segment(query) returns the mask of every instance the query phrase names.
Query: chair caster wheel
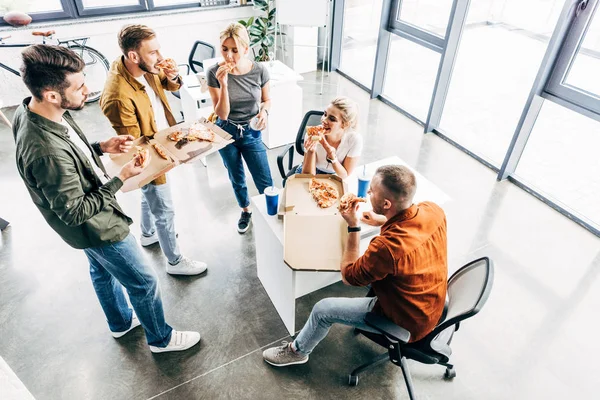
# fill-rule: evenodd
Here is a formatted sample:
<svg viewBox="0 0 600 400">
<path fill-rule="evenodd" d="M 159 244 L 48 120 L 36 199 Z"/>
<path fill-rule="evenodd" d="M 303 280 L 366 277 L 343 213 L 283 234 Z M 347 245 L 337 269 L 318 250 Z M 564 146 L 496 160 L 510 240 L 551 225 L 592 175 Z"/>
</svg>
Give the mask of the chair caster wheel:
<svg viewBox="0 0 600 400">
<path fill-rule="evenodd" d="M 453 367 L 451 370 L 450 368 L 446 368 L 445 374 L 444 375 L 444 379 L 449 380 L 451 380 L 455 378 L 456 376 L 456 372 Z"/>
<path fill-rule="evenodd" d="M 357 386 L 358 384 L 358 376 L 349 375 L 349 380 L 348 382 L 350 386 Z"/>
</svg>

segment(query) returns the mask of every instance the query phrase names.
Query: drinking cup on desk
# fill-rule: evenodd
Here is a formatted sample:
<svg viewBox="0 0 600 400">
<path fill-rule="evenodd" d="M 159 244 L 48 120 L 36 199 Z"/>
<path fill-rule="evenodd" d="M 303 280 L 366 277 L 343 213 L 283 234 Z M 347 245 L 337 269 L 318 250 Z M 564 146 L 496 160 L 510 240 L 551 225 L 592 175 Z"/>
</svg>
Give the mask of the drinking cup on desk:
<svg viewBox="0 0 600 400">
<path fill-rule="evenodd" d="M 268 215 L 276 215 L 278 210 L 279 190 L 272 186 L 266 188 L 264 192 L 266 200 L 267 211 Z"/>
<path fill-rule="evenodd" d="M 370 177 L 362 173 L 358 175 L 358 185 L 357 196 L 359 197 L 366 198 L 370 182 Z"/>
</svg>

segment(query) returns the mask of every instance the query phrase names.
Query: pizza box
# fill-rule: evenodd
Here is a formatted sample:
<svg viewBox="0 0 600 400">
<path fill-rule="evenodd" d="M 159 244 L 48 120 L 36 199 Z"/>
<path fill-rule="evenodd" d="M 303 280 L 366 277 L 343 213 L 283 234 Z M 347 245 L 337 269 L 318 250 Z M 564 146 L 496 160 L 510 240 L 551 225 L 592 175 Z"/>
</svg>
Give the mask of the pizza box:
<svg viewBox="0 0 600 400">
<path fill-rule="evenodd" d="M 186 122 L 170 127 L 155 134 L 153 138 L 143 136 L 134 140 L 132 149 L 128 153 L 110 155 L 109 160 L 104 164 L 109 176 L 114 176 L 118 175 L 123 165 L 130 161 L 137 151 L 136 146 L 140 146 L 148 149 L 150 158 L 149 164 L 141 174 L 127 180 L 121 189 L 125 193 L 142 187 L 174 168 L 178 165 L 195 161 L 217 151 L 234 141 L 230 134 L 202 117 L 199 121 Z M 175 142 L 167 138 L 171 133 L 179 131 L 187 135 L 189 127 L 197 122 L 207 127 L 215 134 L 215 142 L 199 141 L 185 141 Z M 154 142 L 160 144 L 167 154 L 167 159 L 162 158 L 153 147 Z"/>
<path fill-rule="evenodd" d="M 348 236 L 346 223 L 338 211 L 339 199 L 329 208 L 320 208 L 309 191 L 309 183 L 313 177 L 320 181 L 326 181 L 334 185 L 338 190 L 340 199 L 346 192 L 346 184 L 336 175 L 318 175 L 298 174 L 292 176 L 287 180 L 282 199 L 282 207 L 284 230 L 284 261 L 292 270 L 321 271 L 339 271 L 343 250 Z"/>
</svg>

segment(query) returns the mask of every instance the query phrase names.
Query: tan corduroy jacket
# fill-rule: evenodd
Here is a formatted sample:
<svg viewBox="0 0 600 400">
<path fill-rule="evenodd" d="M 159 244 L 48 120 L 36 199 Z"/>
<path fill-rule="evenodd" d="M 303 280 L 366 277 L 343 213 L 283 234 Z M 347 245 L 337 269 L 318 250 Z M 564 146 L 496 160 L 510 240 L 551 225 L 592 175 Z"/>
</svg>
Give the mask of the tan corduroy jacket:
<svg viewBox="0 0 600 400">
<path fill-rule="evenodd" d="M 143 135 L 151 137 L 158 131 L 155 120 L 150 99 L 146 93 L 145 87 L 127 70 L 122 56 L 112 64 L 100 101 L 100 107 L 112 126 L 118 134 L 128 134 L 137 138 Z M 179 90 L 182 81 L 180 76 L 174 81 L 167 78 L 161 70 L 161 75 L 145 74 L 146 81 L 158 95 L 163 105 L 165 114 L 168 123 L 171 127 L 176 124 L 164 90 L 173 91 Z M 151 182 L 156 185 L 167 183 L 164 175 Z"/>
</svg>

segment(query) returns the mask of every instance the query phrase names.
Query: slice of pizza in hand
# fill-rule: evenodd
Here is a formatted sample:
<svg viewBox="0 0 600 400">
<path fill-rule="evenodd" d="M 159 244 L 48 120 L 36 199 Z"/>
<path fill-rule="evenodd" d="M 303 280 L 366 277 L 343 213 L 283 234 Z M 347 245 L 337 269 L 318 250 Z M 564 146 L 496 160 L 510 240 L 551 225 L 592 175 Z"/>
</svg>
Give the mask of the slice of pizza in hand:
<svg viewBox="0 0 600 400">
<path fill-rule="evenodd" d="M 236 63 L 234 62 L 227 61 L 223 61 L 218 64 L 220 67 L 223 66 L 225 67 L 227 73 L 231 73 L 236 66 Z"/>
<path fill-rule="evenodd" d="M 358 197 L 353 193 L 349 192 L 351 193 L 348 193 L 344 194 L 340 200 L 340 205 L 338 206 L 338 210 L 342 213 L 346 213 L 353 209 L 356 205 L 357 204 L 361 202 L 365 202 L 366 204 L 366 199 L 359 197 Z"/>
<path fill-rule="evenodd" d="M 160 157 L 166 160 L 169 160 L 169 158 L 164 147 L 157 143 L 153 143 L 152 145 L 153 147 Z"/>
<path fill-rule="evenodd" d="M 317 204 L 321 208 L 328 208 L 332 206 L 337 201 L 339 197 L 339 193 L 336 187 L 328 182 L 318 181 L 314 178 L 312 178 L 309 187 L 309 191 L 312 195 Z"/>
<path fill-rule="evenodd" d="M 146 162 L 149 158 L 149 150 L 140 146 L 136 146 L 136 152 L 134 155 L 135 161 L 135 165 L 139 167 L 145 165 Z"/>
<path fill-rule="evenodd" d="M 189 129 L 186 138 L 191 141 L 202 141 L 215 142 L 215 135 L 213 131 L 200 123 L 194 123 Z"/>
<path fill-rule="evenodd" d="M 172 70 L 176 70 L 177 68 L 177 63 L 171 58 L 168 58 L 164 59 L 155 66 L 161 69 Z"/>
<path fill-rule="evenodd" d="M 319 125 L 320 126 L 310 126 L 306 128 L 306 133 L 311 140 L 316 142 L 321 140 L 324 136 L 325 132 L 325 130 L 323 126 Z"/>
</svg>

